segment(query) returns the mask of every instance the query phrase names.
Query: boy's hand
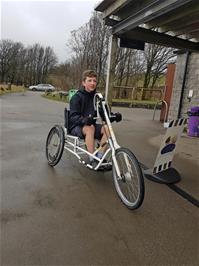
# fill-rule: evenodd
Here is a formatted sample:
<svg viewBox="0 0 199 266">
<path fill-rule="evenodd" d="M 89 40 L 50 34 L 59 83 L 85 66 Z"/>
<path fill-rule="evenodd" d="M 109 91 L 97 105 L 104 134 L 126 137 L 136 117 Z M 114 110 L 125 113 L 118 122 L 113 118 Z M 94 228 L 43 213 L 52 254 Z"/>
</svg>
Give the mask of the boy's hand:
<svg viewBox="0 0 199 266">
<path fill-rule="evenodd" d="M 120 122 L 122 119 L 122 114 L 118 112 L 116 113 L 112 113 L 110 117 L 110 121 L 112 122 L 117 121 L 115 122 Z"/>
<path fill-rule="evenodd" d="M 115 114 L 115 118 L 116 116 L 115 120 L 116 122 L 120 122 L 122 119 L 122 114 L 118 112 L 116 113 Z"/>
</svg>

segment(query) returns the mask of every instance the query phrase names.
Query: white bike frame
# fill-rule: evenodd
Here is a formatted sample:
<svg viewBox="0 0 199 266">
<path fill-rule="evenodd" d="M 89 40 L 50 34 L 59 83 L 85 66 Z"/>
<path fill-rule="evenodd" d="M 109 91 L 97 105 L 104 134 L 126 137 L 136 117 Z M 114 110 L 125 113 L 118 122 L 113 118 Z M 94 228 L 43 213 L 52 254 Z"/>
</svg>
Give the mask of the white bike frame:
<svg viewBox="0 0 199 266">
<path fill-rule="evenodd" d="M 105 159 L 111 151 L 112 155 L 112 158 L 115 168 L 117 175 L 117 176 L 121 178 L 119 169 L 115 154 L 116 149 L 120 148 L 120 147 L 117 142 L 108 114 L 106 108 L 106 104 L 104 99 L 101 93 L 96 93 L 94 99 L 94 105 L 97 112 L 97 117 L 95 117 L 95 119 L 99 119 L 99 117 L 102 121 L 100 114 L 99 113 L 99 105 L 101 104 L 105 118 L 107 127 L 109 132 L 109 136 L 106 145 L 108 144 L 108 146 L 109 146 L 101 159 L 100 159 L 96 156 L 97 152 L 101 149 L 101 146 L 95 149 L 94 153 L 91 153 L 86 150 L 85 140 L 81 139 L 78 137 L 67 134 L 67 130 L 65 127 L 65 142 L 64 149 L 75 155 L 79 160 L 80 162 L 84 164 L 88 167 L 94 170 L 97 170 L 102 166 L 110 165 L 110 162 L 106 163 L 103 163 L 104 159 Z M 90 164 L 86 164 L 86 163 L 81 157 L 82 154 L 86 154 L 90 156 L 98 162 L 97 166 L 94 169 Z"/>
</svg>

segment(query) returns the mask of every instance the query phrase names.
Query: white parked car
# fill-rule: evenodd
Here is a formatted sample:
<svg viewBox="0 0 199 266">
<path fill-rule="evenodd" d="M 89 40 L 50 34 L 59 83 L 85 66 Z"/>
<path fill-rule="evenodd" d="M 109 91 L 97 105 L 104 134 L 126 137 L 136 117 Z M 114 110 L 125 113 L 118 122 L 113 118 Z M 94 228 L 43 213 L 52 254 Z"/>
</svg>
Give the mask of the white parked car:
<svg viewBox="0 0 199 266">
<path fill-rule="evenodd" d="M 46 91 L 48 92 L 55 91 L 55 87 L 49 84 L 37 84 L 39 85 L 34 85 L 29 87 L 29 90 L 36 91 Z"/>
</svg>

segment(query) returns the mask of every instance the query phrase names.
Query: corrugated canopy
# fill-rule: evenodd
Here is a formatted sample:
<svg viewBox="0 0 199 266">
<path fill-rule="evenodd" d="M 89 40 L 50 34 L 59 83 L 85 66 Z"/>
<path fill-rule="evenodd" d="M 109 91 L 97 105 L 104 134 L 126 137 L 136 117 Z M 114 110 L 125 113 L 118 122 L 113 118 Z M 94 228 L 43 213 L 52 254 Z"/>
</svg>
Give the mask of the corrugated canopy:
<svg viewBox="0 0 199 266">
<path fill-rule="evenodd" d="M 199 0 L 104 0 L 94 9 L 103 13 L 103 17 L 107 25 L 112 26 L 112 33 L 116 35 L 120 38 L 126 38 L 135 41 L 140 41 L 162 45 L 180 49 L 187 49 L 191 51 L 199 51 Z"/>
</svg>

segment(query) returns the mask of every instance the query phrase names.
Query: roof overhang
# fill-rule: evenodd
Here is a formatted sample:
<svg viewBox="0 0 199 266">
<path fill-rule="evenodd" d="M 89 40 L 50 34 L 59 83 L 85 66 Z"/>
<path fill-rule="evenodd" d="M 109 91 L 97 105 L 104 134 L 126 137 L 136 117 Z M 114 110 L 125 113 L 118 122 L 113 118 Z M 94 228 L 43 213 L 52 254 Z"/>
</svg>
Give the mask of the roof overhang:
<svg viewBox="0 0 199 266">
<path fill-rule="evenodd" d="M 186 49 L 192 51 L 199 51 L 199 0 L 104 0 L 94 10 L 102 12 L 106 24 L 112 27 L 112 33 L 120 38 L 124 38 L 167 46 L 179 49 Z"/>
</svg>

